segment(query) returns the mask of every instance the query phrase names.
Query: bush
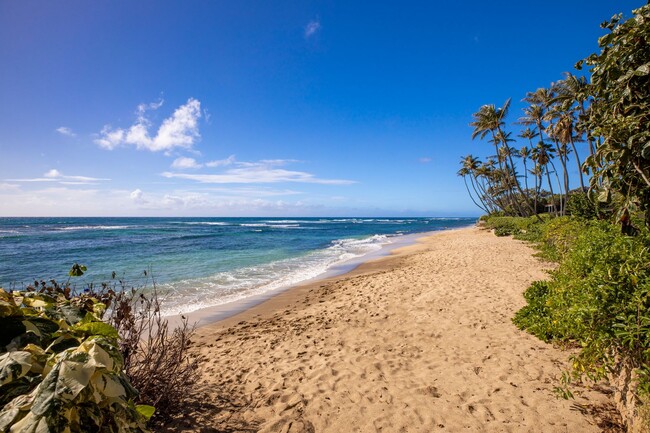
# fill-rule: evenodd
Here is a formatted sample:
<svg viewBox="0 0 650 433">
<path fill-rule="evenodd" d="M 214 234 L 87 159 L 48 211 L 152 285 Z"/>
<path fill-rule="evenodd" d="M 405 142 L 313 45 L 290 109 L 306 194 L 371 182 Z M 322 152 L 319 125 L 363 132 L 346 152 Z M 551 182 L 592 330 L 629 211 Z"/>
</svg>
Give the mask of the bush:
<svg viewBox="0 0 650 433">
<path fill-rule="evenodd" d="M 11 431 L 86 432 L 147 432 L 147 423 L 158 427 L 173 415 L 182 412 L 198 378 L 198 359 L 189 355 L 190 339 L 194 331 L 184 317 L 180 326 L 171 331 L 166 320 L 160 315 L 160 305 L 155 289 L 147 295 L 144 289 L 127 289 L 123 281 L 112 285 L 104 284 L 97 290 L 91 286 L 80 293 L 52 282 L 37 282 L 26 290 L 8 293 L 0 289 L 0 425 L 0 432 Z M 70 272 L 71 277 L 82 275 L 86 268 L 75 264 Z"/>
<path fill-rule="evenodd" d="M 564 218 L 559 218 L 548 223 L 544 229 L 546 251 L 554 251 L 555 256 L 561 260 L 558 269 L 552 272 L 550 281 L 534 283 L 526 292 L 525 296 L 528 304 L 516 314 L 514 321 L 520 328 L 525 329 L 542 339 L 577 343 L 581 349 L 574 362 L 574 373 L 600 379 L 617 362 L 625 362 L 637 369 L 642 382 L 640 390 L 648 387 L 644 380 L 650 373 L 650 237 L 647 232 L 635 237 L 622 235 L 616 227 L 604 222 L 593 221 L 586 223 Z"/>
<path fill-rule="evenodd" d="M 195 327 L 189 327 L 187 319 L 183 316 L 180 326 L 170 330 L 168 323 L 161 315 L 160 303 L 155 289 L 148 295 L 141 290 L 122 290 L 114 294 L 114 307 L 106 320 L 116 328 L 120 336 L 120 348 L 125 360 L 124 369 L 132 384 L 140 392 L 136 401 L 156 407 L 156 411 L 152 421 L 156 426 L 169 421 L 172 415 L 182 413 L 198 379 L 199 358 L 191 356 L 189 350 Z"/>
<path fill-rule="evenodd" d="M 541 219 L 541 217 L 517 217 L 495 216 L 488 216 L 485 221 L 486 228 L 494 229 L 495 235 L 500 236 L 504 236 L 515 235 L 518 239 L 529 240 L 533 240 L 537 238 Z"/>
<path fill-rule="evenodd" d="M 0 408 L 0 431 L 77 432 L 147 432 L 146 421 L 154 408 L 134 405 L 137 393 L 122 370 L 123 360 L 118 344 L 118 333 L 113 327 L 100 321 L 107 305 L 91 295 L 70 296 L 70 288 L 38 284 L 30 290 L 8 293 L 0 288 Z"/>
<path fill-rule="evenodd" d="M 579 191 L 571 192 L 568 197 L 566 205 L 566 209 L 569 214 L 575 218 L 586 220 L 597 219 L 599 215 L 599 211 L 598 206 L 594 203 L 586 192 Z"/>
</svg>

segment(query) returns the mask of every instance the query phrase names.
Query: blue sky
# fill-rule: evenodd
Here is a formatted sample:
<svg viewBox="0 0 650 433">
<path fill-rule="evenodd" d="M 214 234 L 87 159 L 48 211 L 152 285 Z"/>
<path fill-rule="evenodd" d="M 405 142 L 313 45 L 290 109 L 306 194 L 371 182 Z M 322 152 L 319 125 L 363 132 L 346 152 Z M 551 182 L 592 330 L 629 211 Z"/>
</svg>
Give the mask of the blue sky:
<svg viewBox="0 0 650 433">
<path fill-rule="evenodd" d="M 483 104 L 498 104 L 512 96 L 511 122 L 520 116 L 524 94 L 561 78 L 580 59 L 597 50 L 600 23 L 619 11 L 628 16 L 642 1 L 529 1 L 525 2 L 331 1 L 62 1 L 0 0 L 0 216 L 402 216 L 478 216 L 457 173 L 459 157 L 468 153 L 487 155 L 491 146 L 471 139 L 470 116 Z"/>
</svg>

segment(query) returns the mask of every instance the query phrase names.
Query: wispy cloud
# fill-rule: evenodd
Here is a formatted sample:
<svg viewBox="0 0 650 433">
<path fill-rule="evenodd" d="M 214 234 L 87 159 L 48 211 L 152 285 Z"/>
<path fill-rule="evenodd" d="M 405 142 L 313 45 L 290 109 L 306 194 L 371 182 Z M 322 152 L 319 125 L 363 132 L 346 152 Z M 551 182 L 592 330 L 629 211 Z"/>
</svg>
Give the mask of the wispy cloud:
<svg viewBox="0 0 650 433">
<path fill-rule="evenodd" d="M 138 149 L 145 149 L 153 152 L 162 151 L 168 151 L 175 148 L 181 148 L 190 149 L 200 137 L 198 123 L 201 116 L 201 102 L 191 97 L 186 103 L 177 108 L 171 117 L 167 118 L 162 122 L 154 136 L 150 135 L 151 122 L 146 115 L 147 111 L 159 109 L 164 104 L 162 100 L 152 103 L 139 105 L 136 112 L 137 118 L 136 122 L 127 129 L 113 128 L 109 125 L 105 125 L 94 142 L 103 148 L 111 150 L 124 145 L 134 145 Z"/>
<path fill-rule="evenodd" d="M 76 135 L 72 130 L 71 128 L 63 126 L 60 127 L 54 130 L 62 135 L 72 137 L 76 137 Z"/>
<path fill-rule="evenodd" d="M 349 185 L 357 182 L 351 180 L 337 179 L 325 179 L 319 178 L 310 173 L 300 171 L 288 170 L 280 167 L 298 161 L 292 160 L 263 160 L 256 162 L 243 162 L 235 161 L 233 157 L 231 164 L 234 167 L 228 169 L 221 173 L 193 174 L 173 172 L 165 172 L 161 174 L 164 177 L 191 180 L 201 183 L 214 184 L 256 184 L 289 182 L 296 183 L 307 183 L 333 185 Z"/>
<path fill-rule="evenodd" d="M 419 162 L 424 164 L 429 163 L 433 160 L 432 159 L 431 157 L 425 157 L 427 156 L 419 158 Z"/>
<path fill-rule="evenodd" d="M 57 170 L 56 169 L 52 169 L 45 173 L 44 173 L 42 177 L 30 178 L 9 179 L 5 179 L 6 181 L 15 182 L 56 182 L 69 185 L 88 184 L 100 181 L 108 181 L 111 179 L 103 178 L 98 178 L 74 175 L 65 175 Z"/>
<path fill-rule="evenodd" d="M 266 197 L 285 196 L 302 195 L 306 193 L 289 189 L 276 189 L 265 187 L 213 187 L 206 190 L 219 193 L 225 196 L 248 197 Z"/>
<path fill-rule="evenodd" d="M 311 37 L 320 31 L 321 27 L 320 21 L 318 20 L 311 20 L 306 26 L 305 28 L 304 35 L 307 39 Z"/>
<path fill-rule="evenodd" d="M 205 163 L 205 166 L 210 167 L 216 167 L 229 166 L 235 163 L 235 155 L 230 155 L 228 158 L 220 160 L 208 161 L 210 162 Z"/>
</svg>

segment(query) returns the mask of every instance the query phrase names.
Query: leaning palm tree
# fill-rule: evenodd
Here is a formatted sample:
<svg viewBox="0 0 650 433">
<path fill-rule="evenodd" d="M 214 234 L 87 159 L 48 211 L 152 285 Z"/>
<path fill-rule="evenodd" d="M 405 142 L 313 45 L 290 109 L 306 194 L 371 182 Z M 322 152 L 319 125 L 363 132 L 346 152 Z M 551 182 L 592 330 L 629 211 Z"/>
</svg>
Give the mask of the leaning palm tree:
<svg viewBox="0 0 650 433">
<path fill-rule="evenodd" d="M 487 213 L 489 213 L 488 207 L 485 204 L 481 197 L 473 180 L 476 170 L 480 164 L 480 161 L 475 157 L 469 154 L 462 158 L 461 159 L 461 168 L 457 174 L 463 178 L 467 191 L 473 203 L 482 210 Z M 474 192 L 481 204 L 478 203 L 471 192 L 467 181 L 467 177 L 470 177 L 472 188 Z"/>
<path fill-rule="evenodd" d="M 533 210 L 516 176 L 514 161 L 512 159 L 512 154 L 509 149 L 509 142 L 513 141 L 510 137 L 510 133 L 506 133 L 503 129 L 505 122 L 505 118 L 508 112 L 511 100 L 509 98 L 500 109 L 493 104 L 481 106 L 479 111 L 473 114 L 474 121 L 469 124 L 474 128 L 472 136 L 473 139 L 480 135 L 481 140 L 488 134 L 492 135 L 490 141 L 494 146 L 498 160 L 499 168 L 504 176 L 507 196 L 513 209 L 520 215 L 528 215 L 532 214 Z M 515 198 L 514 189 L 516 189 L 522 198 L 520 199 Z M 529 211 L 527 212 L 522 205 L 522 202 Z"/>
</svg>

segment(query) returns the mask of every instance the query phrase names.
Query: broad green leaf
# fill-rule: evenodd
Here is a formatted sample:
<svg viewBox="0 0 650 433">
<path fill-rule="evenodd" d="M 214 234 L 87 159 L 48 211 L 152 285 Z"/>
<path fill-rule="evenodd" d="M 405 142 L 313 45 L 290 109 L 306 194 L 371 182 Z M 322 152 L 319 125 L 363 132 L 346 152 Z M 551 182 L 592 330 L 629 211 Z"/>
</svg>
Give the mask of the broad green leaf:
<svg viewBox="0 0 650 433">
<path fill-rule="evenodd" d="M 32 366 L 32 353 L 25 351 L 15 351 L 9 352 L 0 355 L 0 386 L 16 380 L 26 375 L 30 370 Z"/>
<path fill-rule="evenodd" d="M 95 374 L 91 380 L 92 385 L 95 389 L 95 392 L 101 395 L 100 401 L 106 398 L 115 398 L 127 395 L 126 391 L 119 380 L 113 374 Z"/>
<path fill-rule="evenodd" d="M 44 308 L 51 305 L 47 302 L 41 299 L 34 297 L 24 297 L 23 300 L 23 304 L 29 307 L 36 308 Z"/>
<path fill-rule="evenodd" d="M 155 411 L 155 407 L 148 405 L 136 405 L 136 411 L 142 415 L 147 421 L 154 415 Z"/>
<path fill-rule="evenodd" d="M 21 311 L 14 299 L 13 295 L 6 292 L 0 288 L 0 318 L 5 317 L 22 315 Z"/>
<path fill-rule="evenodd" d="M 89 339 L 83 342 L 76 351 L 87 353 L 89 357 L 88 364 L 97 368 L 105 368 L 112 372 L 116 363 L 109 354 L 109 353 L 100 346 L 96 340 Z M 111 325 L 103 324 L 109 326 Z"/>
<path fill-rule="evenodd" d="M 32 410 L 38 414 L 44 414 L 49 410 L 59 407 L 62 403 L 71 401 L 87 386 L 90 379 L 95 370 L 94 366 L 91 366 L 79 359 L 71 351 L 64 354 L 63 359 L 54 366 L 34 392 L 34 400 Z"/>
<path fill-rule="evenodd" d="M 27 414 L 32 405 L 33 393 L 25 394 L 17 397 L 3 407 L 0 411 L 0 431 L 5 432 L 9 431 L 10 425 L 15 427 L 15 423 Z M 15 428 L 11 431 L 22 432 L 22 430 Z"/>
<path fill-rule="evenodd" d="M 100 335 L 105 337 L 117 339 L 119 336 L 117 330 L 109 324 L 102 322 L 93 322 L 89 323 L 82 323 L 77 325 L 73 327 L 74 330 L 83 332 L 89 335 Z"/>
<path fill-rule="evenodd" d="M 50 338 L 51 335 L 56 332 L 59 328 L 58 324 L 54 321 L 46 318 L 40 317 L 30 317 L 29 319 L 22 321 L 28 331 L 32 331 L 33 332 L 40 337 L 45 339 Z"/>
<path fill-rule="evenodd" d="M 67 304 L 57 306 L 57 310 L 58 310 L 63 314 L 69 324 L 74 324 L 80 321 L 84 318 L 85 314 L 78 308 L 72 305 Z"/>
</svg>

